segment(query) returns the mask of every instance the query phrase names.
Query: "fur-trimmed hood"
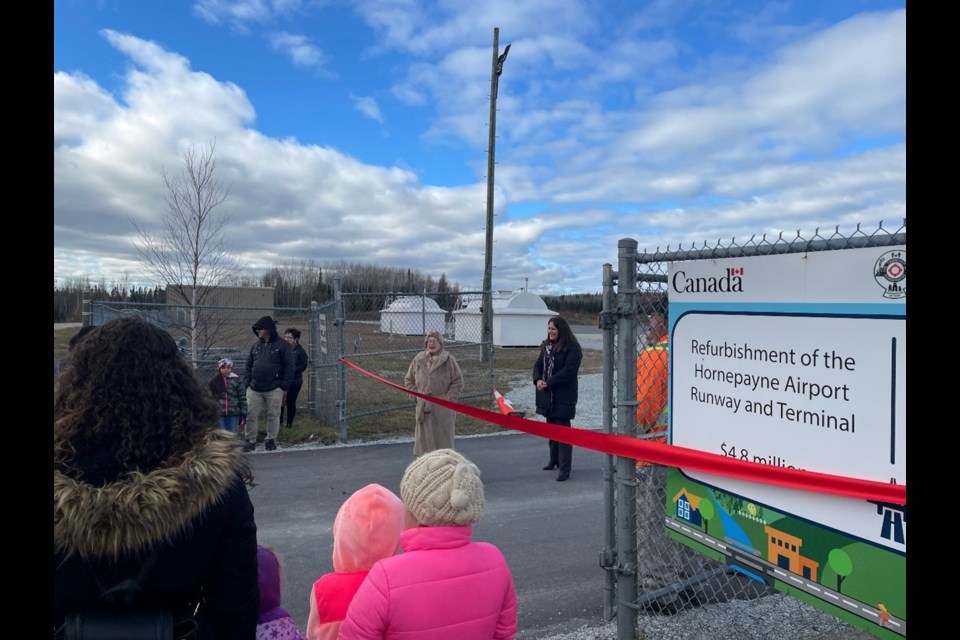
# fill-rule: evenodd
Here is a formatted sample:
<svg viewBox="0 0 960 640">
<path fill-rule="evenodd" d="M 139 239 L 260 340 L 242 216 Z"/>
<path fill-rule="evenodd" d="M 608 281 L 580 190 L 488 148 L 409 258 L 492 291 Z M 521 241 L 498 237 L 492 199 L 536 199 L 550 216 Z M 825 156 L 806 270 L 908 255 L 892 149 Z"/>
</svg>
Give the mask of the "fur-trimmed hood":
<svg viewBox="0 0 960 640">
<path fill-rule="evenodd" d="M 212 429 L 202 441 L 187 454 L 177 467 L 157 469 L 147 473 L 133 472 L 101 487 L 79 481 L 54 469 L 54 549 L 68 557 L 75 554 L 84 557 L 116 557 L 148 548 L 161 541 L 168 540 L 181 531 L 206 509 L 220 500 L 232 483 L 237 481 L 241 454 L 240 443 L 234 434 L 221 429 Z"/>
</svg>

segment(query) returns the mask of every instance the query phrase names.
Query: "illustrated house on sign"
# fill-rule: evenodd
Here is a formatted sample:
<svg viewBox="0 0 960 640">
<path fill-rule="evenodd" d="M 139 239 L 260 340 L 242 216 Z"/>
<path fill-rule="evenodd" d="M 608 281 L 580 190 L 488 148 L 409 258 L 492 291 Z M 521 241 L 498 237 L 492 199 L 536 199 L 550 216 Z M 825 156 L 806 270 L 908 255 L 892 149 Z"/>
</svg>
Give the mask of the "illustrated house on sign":
<svg viewBox="0 0 960 640">
<path fill-rule="evenodd" d="M 801 554 L 803 542 L 800 537 L 768 525 L 764 528 L 767 538 L 767 559 L 782 568 L 812 581 L 818 581 L 817 575 L 819 563 Z"/>
<path fill-rule="evenodd" d="M 700 502 L 702 498 L 689 493 L 684 486 L 674 497 L 673 501 L 677 518 L 697 527 L 701 526 L 702 522 L 702 518 L 699 509 Z"/>
</svg>

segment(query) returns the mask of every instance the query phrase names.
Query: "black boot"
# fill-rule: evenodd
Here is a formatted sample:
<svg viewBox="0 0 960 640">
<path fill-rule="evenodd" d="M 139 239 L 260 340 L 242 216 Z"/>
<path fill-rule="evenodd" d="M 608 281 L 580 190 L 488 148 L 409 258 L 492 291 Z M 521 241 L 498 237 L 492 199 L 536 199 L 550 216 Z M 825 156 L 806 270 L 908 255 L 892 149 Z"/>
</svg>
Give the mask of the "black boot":
<svg viewBox="0 0 960 640">
<path fill-rule="evenodd" d="M 556 480 L 561 482 L 566 481 L 569 477 L 572 466 L 572 445 L 563 443 L 558 443 L 558 447 L 559 473 Z"/>
<path fill-rule="evenodd" d="M 547 466 L 543 467 L 543 470 L 548 471 L 558 468 L 559 464 L 558 457 L 559 459 L 558 448 L 559 443 L 557 441 L 549 440 L 548 441 L 549 461 Z"/>
</svg>

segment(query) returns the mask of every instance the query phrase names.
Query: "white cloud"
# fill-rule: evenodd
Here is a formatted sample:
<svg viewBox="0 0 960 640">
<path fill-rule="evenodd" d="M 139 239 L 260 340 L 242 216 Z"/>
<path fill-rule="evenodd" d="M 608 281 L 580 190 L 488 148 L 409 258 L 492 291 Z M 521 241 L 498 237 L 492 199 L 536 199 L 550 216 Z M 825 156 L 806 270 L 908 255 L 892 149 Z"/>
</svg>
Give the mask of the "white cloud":
<svg viewBox="0 0 960 640">
<path fill-rule="evenodd" d="M 776 30 L 776 11 L 757 18 L 788 44 L 758 57 L 705 56 L 691 65 L 682 44 L 661 27 L 688 15 L 689 4 L 656 2 L 622 25 L 599 24 L 586 2 L 433 3 L 425 6 L 404 0 L 371 0 L 353 6 L 378 35 L 379 52 L 401 51 L 405 57 L 390 60 L 399 71 L 387 93 L 366 87 L 347 94 L 357 111 L 382 124 L 392 104 L 418 107 L 430 117 L 422 136 L 426 142 L 476 150 L 475 178 L 450 187 L 422 184 L 409 157 L 399 166 L 376 166 L 334 148 L 269 137 L 256 129 L 256 109 L 242 88 L 191 68 L 189 59 L 134 35 L 106 30 L 103 37 L 131 61 L 115 94 L 80 73 L 54 72 L 55 275 L 137 272 L 128 215 L 153 225 L 164 208 L 161 169 L 178 170 L 185 146 L 216 140 L 220 178 L 229 185 L 229 241 L 251 269 L 270 267 L 289 259 L 338 260 L 414 268 L 473 288 L 480 285 L 484 261 L 488 99 L 491 50 L 487 33 L 477 36 L 477 24 L 501 24 L 501 47 L 513 42 L 498 94 L 494 286 L 509 289 L 528 283 L 538 292 L 598 291 L 602 264 L 615 261 L 618 238 L 640 238 L 642 251 L 735 237 L 740 243 L 765 233 L 824 233 L 838 226 L 902 220 L 905 216 L 905 11 L 865 14 L 826 28 L 804 25 Z M 307 9 L 302 3 L 230 3 L 206 1 L 195 6 L 222 23 L 255 24 Z M 325 55 L 305 37 L 282 33 L 273 44 L 306 68 L 323 70 Z M 895 141 L 875 149 L 857 147 L 862 136 Z M 744 42 L 758 42 L 758 30 L 740 29 Z"/>
<path fill-rule="evenodd" d="M 384 118 L 380 110 L 379 106 L 374 98 L 367 96 L 356 96 L 351 92 L 349 96 L 355 107 L 359 112 L 369 119 L 382 123 L 384 122 Z"/>
<path fill-rule="evenodd" d="M 212 24 L 227 24 L 239 31 L 246 32 L 251 24 L 268 23 L 280 16 L 291 15 L 301 8 L 303 4 L 302 0 L 197 0 L 193 6 L 194 13 L 203 20 Z"/>
<path fill-rule="evenodd" d="M 273 32 L 268 37 L 271 47 L 289 57 L 293 64 L 297 67 L 314 69 L 318 74 L 332 78 L 337 78 L 336 74 L 324 68 L 328 61 L 326 56 L 321 48 L 311 43 L 306 36 L 281 32 Z"/>
</svg>

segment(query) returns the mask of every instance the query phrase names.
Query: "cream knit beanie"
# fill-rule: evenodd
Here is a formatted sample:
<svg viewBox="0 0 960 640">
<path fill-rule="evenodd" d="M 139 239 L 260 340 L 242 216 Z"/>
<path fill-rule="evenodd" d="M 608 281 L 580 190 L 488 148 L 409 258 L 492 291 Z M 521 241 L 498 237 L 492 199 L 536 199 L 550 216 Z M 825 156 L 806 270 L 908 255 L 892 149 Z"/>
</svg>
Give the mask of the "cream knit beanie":
<svg viewBox="0 0 960 640">
<path fill-rule="evenodd" d="M 480 520 L 484 504 L 483 487 L 479 470 L 474 464 L 452 449 L 439 449 L 420 456 L 407 467 L 400 485 L 401 497 L 406 507 L 422 526 L 460 526 L 474 524 Z"/>
</svg>

